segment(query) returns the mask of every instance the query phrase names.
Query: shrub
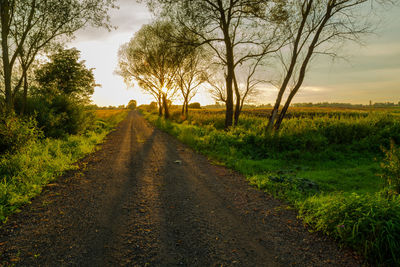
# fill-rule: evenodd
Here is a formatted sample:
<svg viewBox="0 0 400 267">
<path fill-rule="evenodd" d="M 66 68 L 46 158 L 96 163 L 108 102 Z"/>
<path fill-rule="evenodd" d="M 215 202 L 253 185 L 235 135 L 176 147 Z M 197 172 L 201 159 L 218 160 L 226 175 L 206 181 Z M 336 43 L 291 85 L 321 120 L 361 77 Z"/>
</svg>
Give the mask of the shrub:
<svg viewBox="0 0 400 267">
<path fill-rule="evenodd" d="M 147 112 L 152 113 L 158 113 L 158 107 L 156 102 L 151 102 L 150 105 L 141 105 L 137 107 L 139 111 Z"/>
<path fill-rule="evenodd" d="M 41 96 L 37 96 L 29 99 L 27 111 L 30 114 L 35 115 L 39 126 L 47 137 L 59 138 L 71 134 L 78 134 L 84 132 L 87 128 L 91 126 L 94 120 L 94 115 L 90 112 L 86 112 L 85 107 L 78 102 L 65 95 L 58 95 L 53 97 Z"/>
<path fill-rule="evenodd" d="M 177 110 L 173 110 L 170 115 L 170 119 L 176 122 L 180 123 L 184 121 L 185 120 L 185 116 L 183 116 L 181 111 Z"/>
<path fill-rule="evenodd" d="M 4 115 L 0 117 L 0 154 L 7 152 L 14 152 L 19 150 L 23 147 L 28 143 L 33 142 L 41 135 L 41 132 L 38 130 L 36 121 L 32 118 L 28 118 L 24 119 L 19 118 L 14 115 Z"/>
<path fill-rule="evenodd" d="M 195 103 L 190 103 L 188 106 L 188 108 L 195 109 L 201 109 L 201 104 L 197 102 L 193 102 Z"/>
</svg>

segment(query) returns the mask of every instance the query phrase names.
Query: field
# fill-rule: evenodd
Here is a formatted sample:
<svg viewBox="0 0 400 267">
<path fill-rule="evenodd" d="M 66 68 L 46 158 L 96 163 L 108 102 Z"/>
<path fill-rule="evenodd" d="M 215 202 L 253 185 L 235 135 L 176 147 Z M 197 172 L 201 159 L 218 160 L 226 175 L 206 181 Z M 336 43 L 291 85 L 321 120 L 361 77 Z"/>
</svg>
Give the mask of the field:
<svg viewBox="0 0 400 267">
<path fill-rule="evenodd" d="M 299 211 L 299 215 L 311 229 L 323 232 L 354 248 L 372 262 L 390 265 L 399 264 L 400 246 L 400 199 L 388 184 L 388 180 L 382 179 L 381 174 L 398 166 L 398 151 L 395 144 L 400 144 L 400 121 L 398 117 L 398 109 L 351 109 L 313 108 L 292 108 L 279 133 L 273 134 L 264 133 L 264 129 L 267 122 L 268 109 L 244 110 L 238 126 L 228 131 L 224 131 L 224 110 L 191 110 L 188 120 L 183 120 L 178 111 L 172 112 L 172 122 L 158 118 L 154 113 L 145 116 L 158 127 L 176 136 L 182 141 L 219 163 L 234 169 L 246 175 L 250 183 L 291 203 Z M 391 141 L 394 144 L 390 150 Z"/>
</svg>

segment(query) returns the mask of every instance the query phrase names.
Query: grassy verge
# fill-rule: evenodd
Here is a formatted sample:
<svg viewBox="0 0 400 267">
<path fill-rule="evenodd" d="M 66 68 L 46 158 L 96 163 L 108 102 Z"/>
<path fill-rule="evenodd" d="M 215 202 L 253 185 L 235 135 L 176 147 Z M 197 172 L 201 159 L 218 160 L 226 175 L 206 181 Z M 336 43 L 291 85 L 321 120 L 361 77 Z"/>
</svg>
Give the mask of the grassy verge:
<svg viewBox="0 0 400 267">
<path fill-rule="evenodd" d="M 379 147 L 387 145 L 391 139 L 399 140 L 399 124 L 396 119 L 382 115 L 340 119 L 334 118 L 295 119 L 287 121 L 279 136 L 265 136 L 258 130 L 265 124 L 260 119 L 252 117 L 244 117 L 240 126 L 228 132 L 219 129 L 220 118 L 214 114 L 201 116 L 196 115 L 183 122 L 166 121 L 151 113 L 144 116 L 157 127 L 173 135 L 196 150 L 223 164 L 240 172 L 248 177 L 250 183 L 265 191 L 289 202 L 298 209 L 299 215 L 310 230 L 319 231 L 331 236 L 340 242 L 356 250 L 371 262 L 391 266 L 400 265 L 400 197 L 383 189 L 383 183 L 377 175 L 380 171 L 379 162 L 384 157 Z"/>
<path fill-rule="evenodd" d="M 54 139 L 48 138 L 28 143 L 23 149 L 17 152 L 5 154 L 0 157 L 0 220 L 5 221 L 8 215 L 19 210 L 22 205 L 29 203 L 30 199 L 39 194 L 44 186 L 55 179 L 65 171 L 76 168 L 75 162 L 95 150 L 97 144 L 101 143 L 108 133 L 121 121 L 125 118 L 127 111 L 122 111 L 96 120 L 93 127 L 82 135 L 68 136 L 62 139 Z"/>
</svg>

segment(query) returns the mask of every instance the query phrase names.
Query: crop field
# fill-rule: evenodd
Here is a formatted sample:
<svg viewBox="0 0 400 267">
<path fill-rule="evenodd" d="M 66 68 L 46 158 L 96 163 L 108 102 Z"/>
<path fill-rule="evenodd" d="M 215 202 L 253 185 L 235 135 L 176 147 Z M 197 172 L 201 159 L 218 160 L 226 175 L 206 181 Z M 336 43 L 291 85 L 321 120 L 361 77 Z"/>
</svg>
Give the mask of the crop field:
<svg viewBox="0 0 400 267">
<path fill-rule="evenodd" d="M 247 176 L 250 183 L 292 204 L 299 211 L 299 215 L 310 228 L 327 234 L 354 248 L 374 262 L 385 262 L 387 257 L 389 265 L 399 260 L 394 253 L 400 252 L 400 246 L 396 240 L 400 240 L 400 199 L 387 187 L 388 181 L 383 173 L 395 173 L 399 168 L 399 151 L 396 144 L 400 144 L 400 121 L 398 109 L 291 108 L 279 132 L 273 134 L 265 132 L 269 111 L 268 109 L 243 110 L 237 127 L 224 131 L 224 110 L 190 110 L 188 118 L 183 118 L 178 110 L 172 112 L 171 121 L 158 118 L 156 114 L 147 114 L 146 117 L 158 127 L 173 135 L 196 150 L 206 155 L 214 161 L 234 169 Z M 389 209 L 391 215 L 386 215 Z"/>
</svg>

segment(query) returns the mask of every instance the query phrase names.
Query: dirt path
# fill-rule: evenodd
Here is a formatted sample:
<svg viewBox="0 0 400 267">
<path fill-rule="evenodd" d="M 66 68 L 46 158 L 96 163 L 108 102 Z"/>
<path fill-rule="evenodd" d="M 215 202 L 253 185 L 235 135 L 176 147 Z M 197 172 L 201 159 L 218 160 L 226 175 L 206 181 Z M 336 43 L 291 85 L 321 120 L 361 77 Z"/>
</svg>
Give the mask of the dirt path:
<svg viewBox="0 0 400 267">
<path fill-rule="evenodd" d="M 0 263 L 22 266 L 260 266 L 359 266 L 349 253 L 339 250 L 336 244 L 317 235 L 308 233 L 297 219 L 294 211 L 290 210 L 282 203 L 247 185 L 243 177 L 223 167 L 211 165 L 206 158 L 195 153 L 168 135 L 152 127 L 135 112 L 131 112 L 126 120 L 120 124 L 117 130 L 109 135 L 101 149 L 84 160 L 81 164 L 83 170 L 71 172 L 46 188 L 42 195 L 33 200 L 32 204 L 24 208 L 21 213 L 11 216 L 8 221 L 0 230 Z"/>
</svg>

